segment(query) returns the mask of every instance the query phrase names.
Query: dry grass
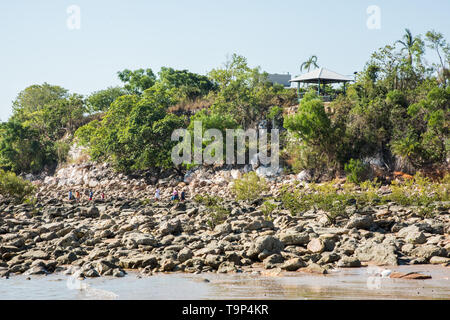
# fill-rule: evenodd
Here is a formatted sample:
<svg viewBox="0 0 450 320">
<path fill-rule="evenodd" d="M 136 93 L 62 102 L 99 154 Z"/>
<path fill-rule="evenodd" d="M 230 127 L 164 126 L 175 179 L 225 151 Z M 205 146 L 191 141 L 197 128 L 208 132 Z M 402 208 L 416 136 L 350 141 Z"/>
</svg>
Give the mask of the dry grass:
<svg viewBox="0 0 450 320">
<path fill-rule="evenodd" d="M 207 98 L 202 98 L 191 101 L 188 100 L 182 101 L 175 105 L 169 108 L 168 111 L 174 113 L 185 112 L 193 114 L 203 109 L 207 109 L 208 108 L 214 103 L 214 99 L 205 97 Z"/>
</svg>

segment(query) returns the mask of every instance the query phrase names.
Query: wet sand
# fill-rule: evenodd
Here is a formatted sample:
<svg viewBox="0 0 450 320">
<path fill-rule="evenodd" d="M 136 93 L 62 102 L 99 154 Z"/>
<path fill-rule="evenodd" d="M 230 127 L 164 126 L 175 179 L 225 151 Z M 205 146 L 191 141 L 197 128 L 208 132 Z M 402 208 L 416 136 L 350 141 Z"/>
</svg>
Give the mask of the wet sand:
<svg viewBox="0 0 450 320">
<path fill-rule="evenodd" d="M 139 278 L 137 273 L 130 273 L 124 278 L 112 278 L 106 277 L 89 279 L 78 281 L 63 274 L 52 274 L 48 276 L 32 276 L 29 281 L 25 275 L 14 276 L 9 279 L 0 279 L 0 299 L 74 299 L 78 300 L 91 299 L 167 299 L 171 300 L 186 299 L 292 299 L 296 300 L 317 299 L 450 299 L 450 267 L 423 265 L 413 265 L 379 269 L 375 267 L 335 270 L 326 275 L 319 275 L 297 272 L 284 272 L 277 275 L 277 271 L 269 271 L 262 274 L 220 274 L 214 273 L 196 274 L 161 274 Z M 433 276 L 428 280 L 414 280 L 383 278 L 373 273 L 384 269 L 402 272 L 418 272 Z"/>
</svg>

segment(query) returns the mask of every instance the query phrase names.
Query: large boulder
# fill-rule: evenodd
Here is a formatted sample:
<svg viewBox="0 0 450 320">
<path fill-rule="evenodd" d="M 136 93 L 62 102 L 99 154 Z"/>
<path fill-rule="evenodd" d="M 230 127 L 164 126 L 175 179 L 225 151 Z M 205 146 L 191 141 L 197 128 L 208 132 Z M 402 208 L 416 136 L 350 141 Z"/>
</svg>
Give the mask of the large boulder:
<svg viewBox="0 0 450 320">
<path fill-rule="evenodd" d="M 358 215 L 354 214 L 350 219 L 346 225 L 347 230 L 348 229 L 354 229 L 352 228 L 360 229 L 364 229 L 369 230 L 373 223 L 373 219 L 371 215 Z"/>
<path fill-rule="evenodd" d="M 47 253 L 41 250 L 32 250 L 23 254 L 22 257 L 34 260 L 38 259 L 43 260 L 48 260 L 50 257 L 51 256 Z"/>
<path fill-rule="evenodd" d="M 280 267 L 283 269 L 287 271 L 297 271 L 298 269 L 306 266 L 306 263 L 302 260 L 299 258 L 293 258 L 284 262 L 284 264 Z"/>
<path fill-rule="evenodd" d="M 193 253 L 192 250 L 186 247 L 181 250 L 180 250 L 178 254 L 177 259 L 182 263 L 192 258 L 193 257 Z"/>
<path fill-rule="evenodd" d="M 277 238 L 270 235 L 261 236 L 255 240 L 247 251 L 247 256 L 255 260 L 261 253 L 265 253 L 266 256 L 280 252 L 284 247 L 283 243 Z"/>
<path fill-rule="evenodd" d="M 309 234 L 306 232 L 298 232 L 294 230 L 289 230 L 289 229 L 280 234 L 280 241 L 285 245 L 303 245 L 308 244 L 308 243 L 310 239 Z"/>
<path fill-rule="evenodd" d="M 325 245 L 323 240 L 318 238 L 317 238 L 310 240 L 307 246 L 307 248 L 310 252 L 315 253 L 320 253 L 324 251 L 325 249 Z"/>
<path fill-rule="evenodd" d="M 78 239 L 74 232 L 70 232 L 63 237 L 57 240 L 56 243 L 57 246 L 60 247 L 64 248 L 69 247 L 78 247 L 79 245 Z"/>
<path fill-rule="evenodd" d="M 126 269 L 133 269 L 144 268 L 148 266 L 150 266 L 150 268 L 154 268 L 158 266 L 158 262 L 155 256 L 151 255 L 137 255 L 137 256 L 126 258 L 121 258 L 119 262 L 119 267 Z"/>
<path fill-rule="evenodd" d="M 444 257 L 448 257 L 448 253 L 446 249 L 438 246 L 437 245 L 425 244 L 427 245 L 422 245 L 417 247 L 411 251 L 411 255 L 418 258 L 422 258 L 427 260 L 427 261 L 436 256 Z"/>
<path fill-rule="evenodd" d="M 100 216 L 99 210 L 97 207 L 93 206 L 92 206 L 88 208 L 82 208 L 80 212 L 80 215 L 88 218 L 96 218 Z"/>
<path fill-rule="evenodd" d="M 398 265 L 397 256 L 395 252 L 395 246 L 388 244 L 380 244 L 372 242 L 366 242 L 365 244 L 356 248 L 355 253 L 355 257 L 364 262 L 373 262 L 379 265 L 392 265 L 390 266 Z"/>
<path fill-rule="evenodd" d="M 164 236 L 170 234 L 176 234 L 182 232 L 181 221 L 177 218 L 171 220 L 162 222 L 159 227 L 159 231 L 162 236 Z"/>
<path fill-rule="evenodd" d="M 131 233 L 125 234 L 123 238 L 123 243 L 129 248 L 135 248 L 140 245 L 149 246 L 156 246 L 157 244 L 157 240 L 151 236 L 152 235 L 137 232 L 133 232 Z"/>
<path fill-rule="evenodd" d="M 279 254 L 273 254 L 265 258 L 263 262 L 265 269 L 270 269 L 277 268 L 279 264 L 283 262 L 284 260 L 284 258 Z"/>
<path fill-rule="evenodd" d="M 339 261 L 337 265 L 339 267 L 347 268 L 360 267 L 361 265 L 361 264 L 360 260 L 354 257 L 343 256 Z"/>
</svg>

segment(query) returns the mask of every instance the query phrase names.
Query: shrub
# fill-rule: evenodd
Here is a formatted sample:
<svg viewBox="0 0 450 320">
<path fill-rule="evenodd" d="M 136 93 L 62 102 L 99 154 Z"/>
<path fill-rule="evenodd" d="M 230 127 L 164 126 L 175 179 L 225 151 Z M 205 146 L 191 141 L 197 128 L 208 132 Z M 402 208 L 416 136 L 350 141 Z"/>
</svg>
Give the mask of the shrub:
<svg viewBox="0 0 450 320">
<path fill-rule="evenodd" d="M 346 171 L 347 175 L 347 179 L 351 182 L 355 183 L 359 183 L 363 181 L 365 178 L 367 174 L 368 166 L 364 164 L 361 160 L 350 159 L 350 160 L 346 165 L 345 163 L 344 170 Z"/>
<path fill-rule="evenodd" d="M 293 191 L 285 187 L 281 191 L 281 198 L 282 204 L 285 209 L 289 210 L 292 216 L 294 216 L 310 209 L 311 205 L 309 202 L 309 197 L 305 194 L 297 190 Z"/>
<path fill-rule="evenodd" d="M 261 207 L 261 211 L 263 212 L 265 219 L 266 220 L 271 220 L 273 211 L 277 208 L 277 205 L 271 201 L 269 200 L 268 200 L 264 202 Z"/>
<path fill-rule="evenodd" d="M 241 200 L 252 201 L 259 199 L 261 196 L 261 194 L 268 190 L 267 182 L 263 177 L 259 177 L 255 172 L 250 172 L 243 175 L 242 179 L 236 179 L 232 188 L 232 190 L 235 195 L 237 200 Z"/>
<path fill-rule="evenodd" d="M 302 190 L 293 190 L 286 188 L 282 188 L 281 197 L 282 204 L 285 209 L 289 210 L 292 215 L 296 215 L 312 209 L 322 210 L 325 214 L 330 222 L 330 223 L 335 224 L 339 216 L 349 217 L 349 215 L 346 210 L 352 199 L 356 198 L 355 193 L 349 190 L 345 190 L 339 193 L 333 182 L 323 183 L 325 184 L 310 184 L 310 191 Z"/>
<path fill-rule="evenodd" d="M 208 212 L 210 217 L 208 221 L 207 222 L 211 229 L 214 229 L 216 225 L 218 225 L 224 222 L 229 214 L 229 211 L 219 205 L 214 205 L 212 206 L 208 206 Z"/>
<path fill-rule="evenodd" d="M 391 185 L 391 190 L 392 192 L 387 198 L 395 203 L 406 206 L 413 206 L 417 207 L 417 212 L 420 216 L 427 217 L 433 216 L 437 207 L 436 202 L 440 201 L 444 202 L 449 201 L 448 184 L 446 184 L 444 180 L 439 183 L 432 183 L 431 180 L 418 173 L 413 177 L 415 178 L 402 182 L 394 181 Z M 443 206 L 448 207 L 448 204 Z"/>
<path fill-rule="evenodd" d="M 222 200 L 220 197 L 207 195 L 201 196 L 203 195 L 198 194 L 193 197 L 195 202 L 202 204 L 208 207 L 215 206 L 219 204 Z"/>
<path fill-rule="evenodd" d="M 0 193 L 6 197 L 11 198 L 16 202 L 21 203 L 25 201 L 27 197 L 29 197 L 33 193 L 34 187 L 29 181 L 25 180 L 20 177 L 16 176 L 16 174 L 12 172 L 0 170 Z"/>
<path fill-rule="evenodd" d="M 215 226 L 224 222 L 229 214 L 229 210 L 225 209 L 220 203 L 224 200 L 221 198 L 216 196 L 204 195 L 197 194 L 194 198 L 195 202 L 202 204 L 206 206 L 209 217 L 207 223 L 212 230 Z"/>
<path fill-rule="evenodd" d="M 359 204 L 360 203 L 372 205 L 376 203 L 379 203 L 383 201 L 383 198 L 379 196 L 377 192 L 381 185 L 381 183 L 377 181 L 377 179 L 373 180 L 375 181 L 371 181 L 369 180 L 365 181 L 360 184 L 361 192 L 357 200 Z"/>
</svg>

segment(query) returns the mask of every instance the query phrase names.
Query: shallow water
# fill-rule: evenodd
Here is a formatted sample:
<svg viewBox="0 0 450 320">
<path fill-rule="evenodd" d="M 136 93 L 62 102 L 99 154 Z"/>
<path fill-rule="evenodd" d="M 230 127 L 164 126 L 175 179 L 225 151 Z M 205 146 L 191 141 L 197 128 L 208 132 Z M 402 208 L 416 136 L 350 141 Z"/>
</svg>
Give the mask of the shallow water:
<svg viewBox="0 0 450 320">
<path fill-rule="evenodd" d="M 172 300 L 185 299 L 450 299 L 450 268 L 439 266 L 416 266 L 391 267 L 391 271 L 409 272 L 413 271 L 431 275 L 433 279 L 425 280 L 408 280 L 384 278 L 374 276 L 373 271 L 381 271 L 375 268 L 342 269 L 334 271 L 327 275 L 315 275 L 297 272 L 293 273 L 284 273 L 279 276 L 246 274 L 223 274 L 209 273 L 197 275 L 191 274 L 160 274 L 148 277 L 138 278 L 136 273 L 129 273 L 125 278 L 109 278 L 105 277 L 76 281 L 68 276 L 60 274 L 54 274 L 47 276 L 33 276 L 30 280 L 26 280 L 26 276 L 14 276 L 9 279 L 0 279 L 0 299 L 168 299 Z"/>
</svg>

